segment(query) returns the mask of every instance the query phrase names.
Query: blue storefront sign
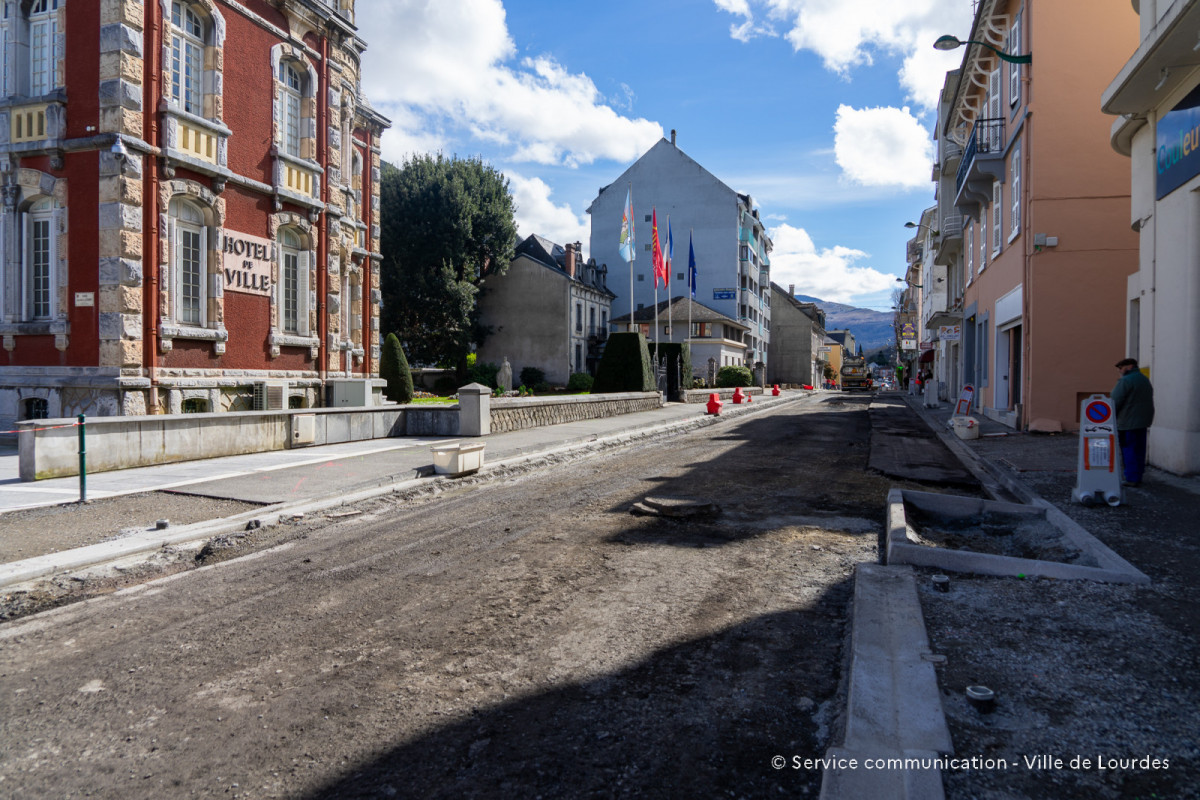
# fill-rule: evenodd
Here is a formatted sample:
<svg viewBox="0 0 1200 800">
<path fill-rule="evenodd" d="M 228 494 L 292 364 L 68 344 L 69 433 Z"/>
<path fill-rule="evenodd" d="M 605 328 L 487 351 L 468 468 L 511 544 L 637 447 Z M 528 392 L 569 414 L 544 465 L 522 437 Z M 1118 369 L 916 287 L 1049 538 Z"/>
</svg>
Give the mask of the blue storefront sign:
<svg viewBox="0 0 1200 800">
<path fill-rule="evenodd" d="M 1156 136 L 1156 199 L 1161 199 L 1200 173 L 1200 85 L 1158 121 Z"/>
<path fill-rule="evenodd" d="M 713 300 L 728 300 L 736 298 L 736 289 L 728 288 L 730 289 L 713 289 Z"/>
</svg>

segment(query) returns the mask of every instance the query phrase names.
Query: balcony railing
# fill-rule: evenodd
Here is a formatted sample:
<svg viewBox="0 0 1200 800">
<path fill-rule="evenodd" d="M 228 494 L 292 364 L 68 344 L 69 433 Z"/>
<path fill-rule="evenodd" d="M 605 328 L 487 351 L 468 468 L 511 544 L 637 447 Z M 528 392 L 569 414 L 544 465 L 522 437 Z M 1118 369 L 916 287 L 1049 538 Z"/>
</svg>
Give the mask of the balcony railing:
<svg viewBox="0 0 1200 800">
<path fill-rule="evenodd" d="M 943 239 L 961 237 L 963 232 L 963 219 L 962 215 L 954 214 L 956 215 L 946 215 L 942 218 L 941 225 L 939 232 Z"/>
<path fill-rule="evenodd" d="M 995 154 L 1001 152 L 1004 146 L 1004 118 L 984 118 L 976 121 L 957 172 L 956 181 L 956 189 L 960 191 L 969 171 L 972 163 L 978 155 L 987 154 Z"/>
</svg>

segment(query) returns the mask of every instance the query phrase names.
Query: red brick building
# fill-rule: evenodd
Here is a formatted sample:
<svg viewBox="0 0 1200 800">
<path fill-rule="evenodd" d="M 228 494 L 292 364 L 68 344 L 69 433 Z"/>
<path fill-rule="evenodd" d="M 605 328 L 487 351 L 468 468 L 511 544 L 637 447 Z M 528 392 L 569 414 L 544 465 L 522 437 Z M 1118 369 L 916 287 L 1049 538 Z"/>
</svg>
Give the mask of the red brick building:
<svg viewBox="0 0 1200 800">
<path fill-rule="evenodd" d="M 379 369 L 379 139 L 389 121 L 372 110 L 360 91 L 360 58 L 365 46 L 354 25 L 354 0 L 0 0 L 3 96 L 0 109 L 0 430 L 13 420 L 49 416 L 147 414 L 326 405 L 334 395 L 361 393 Z"/>
</svg>

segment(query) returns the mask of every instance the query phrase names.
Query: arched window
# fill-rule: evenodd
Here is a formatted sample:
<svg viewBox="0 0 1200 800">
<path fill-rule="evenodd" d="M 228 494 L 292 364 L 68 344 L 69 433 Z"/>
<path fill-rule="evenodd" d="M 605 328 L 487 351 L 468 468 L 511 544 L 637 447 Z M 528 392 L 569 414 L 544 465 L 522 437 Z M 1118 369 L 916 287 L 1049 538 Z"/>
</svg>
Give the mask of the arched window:
<svg viewBox="0 0 1200 800">
<path fill-rule="evenodd" d="M 207 313 L 206 307 L 208 260 L 207 231 L 202 210 L 193 203 L 177 197 L 168 205 L 171 227 L 171 264 L 173 277 L 174 312 L 176 320 L 182 324 L 202 327 L 206 325 Z"/>
<path fill-rule="evenodd" d="M 30 398 L 23 401 L 23 419 L 27 420 L 40 419 L 46 419 L 48 416 L 48 403 L 46 399 L 42 398 Z"/>
<path fill-rule="evenodd" d="M 304 300 L 307 294 L 307 279 L 308 275 L 307 254 L 301 250 L 301 241 L 296 232 L 288 228 L 280 228 L 278 236 L 280 259 L 280 275 L 282 286 L 282 300 L 281 304 L 282 328 L 285 334 L 301 335 L 307 332 L 307 309 Z"/>
<path fill-rule="evenodd" d="M 281 107 L 282 116 L 281 123 L 283 151 L 297 158 L 302 157 L 301 143 L 302 139 L 302 100 L 305 88 L 304 79 L 295 61 L 281 61 L 279 69 L 279 77 L 283 91 Z"/>
<path fill-rule="evenodd" d="M 56 237 L 54 228 L 55 204 L 51 198 L 45 197 L 32 203 L 24 215 L 23 287 L 24 291 L 24 317 L 28 320 L 44 320 L 53 318 L 55 312 L 54 279 L 56 256 Z"/>
<path fill-rule="evenodd" d="M 171 80 L 169 88 L 171 99 L 185 111 L 198 116 L 203 114 L 203 95 L 204 53 L 206 34 L 206 20 L 193 4 L 176 0 L 172 3 L 170 64 Z"/>
<path fill-rule="evenodd" d="M 44 95 L 57 86 L 57 25 L 59 0 L 33 0 L 29 12 L 29 55 L 30 95 L 35 96 Z"/>
</svg>

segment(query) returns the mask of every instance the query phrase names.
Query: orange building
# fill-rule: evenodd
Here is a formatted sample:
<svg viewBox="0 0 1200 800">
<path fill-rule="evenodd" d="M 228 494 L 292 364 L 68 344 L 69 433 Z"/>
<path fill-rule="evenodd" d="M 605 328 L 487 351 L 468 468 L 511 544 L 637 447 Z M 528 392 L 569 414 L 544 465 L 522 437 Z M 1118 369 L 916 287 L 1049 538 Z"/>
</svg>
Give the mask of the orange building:
<svg viewBox="0 0 1200 800">
<path fill-rule="evenodd" d="M 977 410 L 1019 430 L 1040 419 L 1060 423 L 1065 430 L 1077 430 L 1080 399 L 1094 392 L 1109 392 L 1117 376 L 1111 365 L 1125 354 L 1125 279 L 1137 269 L 1137 238 L 1128 225 L 1130 195 L 1128 165 L 1109 147 L 1110 122 L 1097 102 L 1109 79 L 1137 46 L 1136 14 L 1125 0 L 982 0 L 968 39 L 993 46 L 967 43 L 961 69 L 949 74 L 939 115 L 938 211 L 935 263 L 948 265 L 950 293 L 942 325 L 961 313 L 962 337 L 956 382 L 975 385 Z M 1031 63 L 1012 63 L 999 55 L 1031 55 Z"/>
</svg>

